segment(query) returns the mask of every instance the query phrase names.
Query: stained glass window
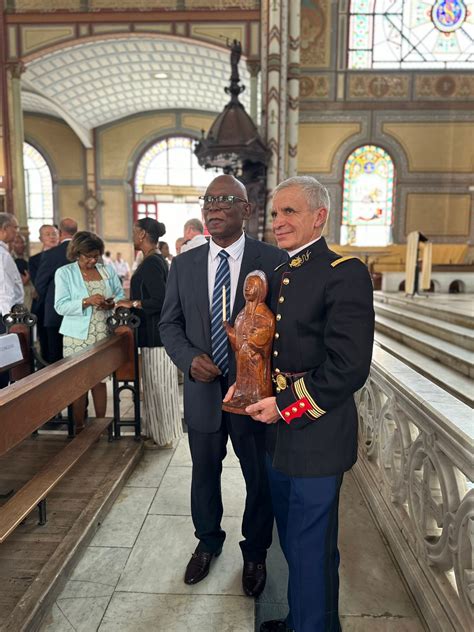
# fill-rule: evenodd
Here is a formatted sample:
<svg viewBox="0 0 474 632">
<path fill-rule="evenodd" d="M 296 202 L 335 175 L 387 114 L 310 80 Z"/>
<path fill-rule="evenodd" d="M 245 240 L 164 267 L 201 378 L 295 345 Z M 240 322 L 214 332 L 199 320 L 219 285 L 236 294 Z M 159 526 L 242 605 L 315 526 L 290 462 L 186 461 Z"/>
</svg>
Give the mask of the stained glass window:
<svg viewBox="0 0 474 632">
<path fill-rule="evenodd" d="M 40 152 L 34 147 L 27 143 L 23 143 L 23 150 L 26 205 L 27 209 L 28 225 L 32 241 L 39 241 L 39 228 L 44 224 L 50 224 L 54 221 L 52 176 L 49 167 Z"/>
<path fill-rule="evenodd" d="M 193 152 L 193 139 L 185 137 L 172 137 L 157 142 L 144 154 L 137 168 L 135 182 L 135 191 L 142 194 L 144 185 L 167 185 L 201 187 L 206 187 L 215 176 L 215 173 L 206 170 L 200 166 L 196 157 Z"/>
<path fill-rule="evenodd" d="M 352 0 L 350 6 L 350 19 L 348 57 L 348 65 L 350 69 L 383 68 L 474 68 L 474 3 L 463 0 Z"/>
<path fill-rule="evenodd" d="M 391 233 L 394 185 L 394 168 L 392 160 L 386 151 L 379 147 L 367 145 L 358 148 L 350 155 L 345 164 L 344 175 L 344 186 L 343 209 L 341 232 L 341 244 L 347 244 L 359 246 L 383 246 L 391 243 Z"/>
</svg>

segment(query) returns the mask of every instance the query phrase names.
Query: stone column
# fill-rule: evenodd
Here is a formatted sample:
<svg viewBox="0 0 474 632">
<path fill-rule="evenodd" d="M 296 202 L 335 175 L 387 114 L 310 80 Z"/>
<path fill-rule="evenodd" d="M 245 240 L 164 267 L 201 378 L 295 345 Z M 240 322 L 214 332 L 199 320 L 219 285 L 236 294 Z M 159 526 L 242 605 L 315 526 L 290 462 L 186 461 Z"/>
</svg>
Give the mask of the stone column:
<svg viewBox="0 0 474 632">
<path fill-rule="evenodd" d="M 248 60 L 246 65 L 248 70 L 250 74 L 250 115 L 254 123 L 258 126 L 258 75 L 260 71 L 260 62 L 255 60 Z"/>
<path fill-rule="evenodd" d="M 15 62 L 7 64 L 7 96 L 9 139 L 7 150 L 9 152 L 11 169 L 11 192 L 12 208 L 7 209 L 14 213 L 20 225 L 20 231 L 28 237 L 28 223 L 26 203 L 24 173 L 23 150 L 24 137 L 23 120 L 23 115 L 21 103 L 21 75 L 25 69 L 23 62 Z"/>
<path fill-rule="evenodd" d="M 0 45 L 0 212 L 13 209 L 13 202 L 11 196 L 11 168 L 10 163 L 9 140 L 8 110 L 7 87 L 6 52 L 6 46 Z M 4 0 L 0 0 L 0 42 L 6 42 L 7 32 L 5 20 Z"/>
<path fill-rule="evenodd" d="M 299 81 L 300 59 L 300 2 L 290 2 L 289 11 L 289 43 L 288 66 L 288 128 L 287 132 L 288 136 L 288 149 L 287 176 L 289 177 L 297 175 L 297 161 L 299 118 Z"/>
<path fill-rule="evenodd" d="M 264 238 L 268 241 L 273 241 L 271 230 L 271 208 L 270 197 L 271 193 L 281 179 L 285 178 L 286 168 L 286 142 L 287 84 L 288 8 L 288 0 L 263 0 L 261 5 L 262 15 L 262 79 L 263 99 L 265 116 L 264 120 L 265 140 L 271 152 L 271 156 L 267 172 L 267 202 Z"/>
</svg>

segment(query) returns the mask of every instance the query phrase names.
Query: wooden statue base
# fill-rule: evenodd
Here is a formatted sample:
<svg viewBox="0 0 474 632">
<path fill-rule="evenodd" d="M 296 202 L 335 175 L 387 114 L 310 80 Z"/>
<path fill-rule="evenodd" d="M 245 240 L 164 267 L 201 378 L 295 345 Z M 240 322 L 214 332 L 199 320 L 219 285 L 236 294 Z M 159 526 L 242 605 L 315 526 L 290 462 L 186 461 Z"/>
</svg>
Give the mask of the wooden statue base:
<svg viewBox="0 0 474 632">
<path fill-rule="evenodd" d="M 249 406 L 259 400 L 253 401 L 247 398 L 240 396 L 222 404 L 222 410 L 235 414 L 248 415 L 248 414 L 245 410 L 247 406 Z"/>
</svg>

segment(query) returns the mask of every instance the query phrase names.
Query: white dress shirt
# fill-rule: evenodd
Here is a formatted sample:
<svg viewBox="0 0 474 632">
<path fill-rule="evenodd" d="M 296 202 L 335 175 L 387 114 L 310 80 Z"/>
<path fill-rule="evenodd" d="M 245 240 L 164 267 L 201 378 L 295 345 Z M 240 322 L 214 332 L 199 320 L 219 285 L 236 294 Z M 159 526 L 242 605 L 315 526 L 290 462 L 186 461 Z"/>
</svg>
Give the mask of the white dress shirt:
<svg viewBox="0 0 474 632">
<path fill-rule="evenodd" d="M 5 315 L 9 313 L 12 306 L 19 303 L 23 303 L 24 299 L 24 291 L 21 276 L 15 263 L 9 252 L 6 244 L 0 240 L 0 314 Z"/>
<path fill-rule="evenodd" d="M 116 260 L 113 264 L 117 273 L 117 275 L 121 278 L 127 278 L 130 274 L 130 269 L 129 265 L 127 261 L 123 260 L 120 261 Z"/>
<path fill-rule="evenodd" d="M 208 240 L 206 238 L 203 234 L 198 234 L 193 237 L 186 243 L 181 246 L 180 254 L 200 246 L 206 244 Z"/>
<path fill-rule="evenodd" d="M 225 250 L 229 255 L 228 260 L 230 271 L 231 286 L 230 291 L 230 314 L 227 314 L 227 319 L 230 319 L 233 309 L 242 260 L 245 244 L 245 235 L 243 232 L 241 236 L 237 241 L 225 248 L 220 247 L 211 239 L 209 243 L 208 268 L 208 279 L 209 305 L 211 311 L 214 286 L 217 269 L 220 261 L 219 254 L 221 250 Z"/>
</svg>

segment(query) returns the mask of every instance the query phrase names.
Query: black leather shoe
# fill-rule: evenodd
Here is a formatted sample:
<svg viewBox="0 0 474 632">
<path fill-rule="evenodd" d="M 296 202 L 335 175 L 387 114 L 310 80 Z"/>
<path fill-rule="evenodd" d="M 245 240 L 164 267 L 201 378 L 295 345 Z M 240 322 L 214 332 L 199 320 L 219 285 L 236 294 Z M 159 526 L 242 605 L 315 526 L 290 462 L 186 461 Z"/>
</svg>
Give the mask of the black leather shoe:
<svg viewBox="0 0 474 632">
<path fill-rule="evenodd" d="M 258 597 L 262 592 L 265 586 L 266 580 L 266 567 L 265 563 L 248 562 L 244 561 L 242 577 L 242 586 L 245 594 L 250 597 Z"/>
<path fill-rule="evenodd" d="M 218 552 L 214 553 L 196 550 L 192 555 L 185 572 L 184 583 L 191 585 L 198 583 L 208 575 L 212 558 L 220 555 L 222 548 Z"/>
<path fill-rule="evenodd" d="M 262 623 L 260 627 L 260 632 L 295 632 L 286 626 L 286 622 L 282 620 L 271 620 Z"/>
</svg>

